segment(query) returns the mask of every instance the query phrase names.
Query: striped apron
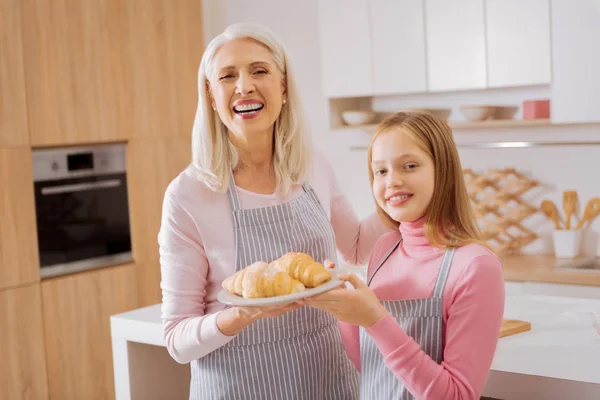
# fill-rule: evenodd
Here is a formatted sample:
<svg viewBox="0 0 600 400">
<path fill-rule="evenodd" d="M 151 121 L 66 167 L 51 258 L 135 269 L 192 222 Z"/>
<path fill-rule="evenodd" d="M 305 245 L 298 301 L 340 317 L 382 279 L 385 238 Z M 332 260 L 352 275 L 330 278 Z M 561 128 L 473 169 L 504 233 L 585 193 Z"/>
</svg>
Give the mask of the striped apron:
<svg viewBox="0 0 600 400">
<path fill-rule="evenodd" d="M 440 364 L 443 358 L 443 349 L 442 318 L 443 312 L 442 301 L 444 289 L 454 254 L 454 248 L 445 251 L 431 298 L 391 301 L 381 301 L 383 305 L 396 320 L 405 332 L 414 339 L 433 360 Z M 367 400 L 413 400 L 414 397 L 397 377 L 386 366 L 382 354 L 363 328 L 360 328 L 360 349 L 361 359 L 360 400 Z M 399 240 L 379 263 L 367 280 L 369 286 L 372 279 L 393 251 L 400 245 Z"/>
<path fill-rule="evenodd" d="M 235 399 L 280 400 L 359 399 L 359 374 L 347 356 L 345 351 L 336 319 L 329 314 L 311 307 L 303 307 L 278 317 L 259 320 L 250 325 L 224 346 L 191 363 L 190 400 Z M 320 262 L 328 258 L 335 261 L 336 253 L 334 234 L 330 222 L 313 189 L 305 184 L 303 194 L 283 204 L 259 209 L 241 209 L 233 177 L 230 180 L 228 195 L 233 215 L 237 272 L 256 261 L 270 262 L 291 251 L 305 252 Z"/>
</svg>

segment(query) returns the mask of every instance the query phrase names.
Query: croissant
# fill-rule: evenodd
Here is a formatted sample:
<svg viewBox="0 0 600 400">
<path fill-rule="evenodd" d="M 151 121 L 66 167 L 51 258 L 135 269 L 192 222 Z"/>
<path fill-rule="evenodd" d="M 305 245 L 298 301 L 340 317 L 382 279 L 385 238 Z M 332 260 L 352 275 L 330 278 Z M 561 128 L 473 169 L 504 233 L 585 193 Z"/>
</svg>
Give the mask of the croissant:
<svg viewBox="0 0 600 400">
<path fill-rule="evenodd" d="M 263 262 L 256 262 L 225 279 L 222 284 L 223 288 L 233 294 L 247 298 L 256 298 L 280 296 L 299 292 L 305 289 L 304 285 L 300 282 L 292 278 L 287 274 L 276 269 Z"/>
<path fill-rule="evenodd" d="M 286 272 L 293 278 L 301 282 L 306 287 L 316 287 L 331 280 L 333 275 L 320 263 L 315 261 L 312 257 L 307 254 L 299 252 L 291 252 L 284 255 L 270 264 L 277 269 L 281 271 Z"/>
</svg>

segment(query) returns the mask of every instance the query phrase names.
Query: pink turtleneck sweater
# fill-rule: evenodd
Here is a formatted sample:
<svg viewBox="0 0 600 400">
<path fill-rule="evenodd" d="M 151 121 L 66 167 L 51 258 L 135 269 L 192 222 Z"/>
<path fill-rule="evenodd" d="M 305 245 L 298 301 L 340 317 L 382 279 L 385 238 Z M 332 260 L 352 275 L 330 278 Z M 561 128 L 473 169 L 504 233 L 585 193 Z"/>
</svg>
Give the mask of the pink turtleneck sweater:
<svg viewBox="0 0 600 400">
<path fill-rule="evenodd" d="M 388 315 L 369 328 L 367 332 L 383 355 L 386 365 L 417 399 L 479 399 L 484 388 L 494 354 L 503 315 L 505 295 L 502 265 L 499 259 L 488 249 L 480 245 L 472 244 L 456 249 L 443 296 L 443 362 L 439 365 L 429 357 L 412 338 L 405 333 L 392 316 Z M 431 246 L 424 235 L 423 218 L 415 222 L 401 224 L 399 231 L 388 233 L 381 237 L 373 249 L 369 264 L 369 276 L 386 253 L 401 236 L 403 241 L 382 266 L 371 281 L 370 287 L 380 300 L 402 300 L 431 297 L 444 251 Z M 360 371 L 360 351 L 358 327 L 340 323 L 344 342 L 349 356 Z"/>
</svg>

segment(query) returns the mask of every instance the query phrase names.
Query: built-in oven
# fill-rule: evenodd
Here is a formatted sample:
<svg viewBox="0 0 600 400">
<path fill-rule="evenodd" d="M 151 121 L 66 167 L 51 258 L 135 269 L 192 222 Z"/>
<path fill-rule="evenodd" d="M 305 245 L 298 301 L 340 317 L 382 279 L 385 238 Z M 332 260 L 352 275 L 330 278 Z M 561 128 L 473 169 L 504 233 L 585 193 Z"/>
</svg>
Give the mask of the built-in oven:
<svg viewBox="0 0 600 400">
<path fill-rule="evenodd" d="M 60 275 L 132 261 L 128 202 L 125 146 L 120 144 L 44 149 L 34 150 L 32 155 L 39 254 L 42 278 Z"/>
</svg>

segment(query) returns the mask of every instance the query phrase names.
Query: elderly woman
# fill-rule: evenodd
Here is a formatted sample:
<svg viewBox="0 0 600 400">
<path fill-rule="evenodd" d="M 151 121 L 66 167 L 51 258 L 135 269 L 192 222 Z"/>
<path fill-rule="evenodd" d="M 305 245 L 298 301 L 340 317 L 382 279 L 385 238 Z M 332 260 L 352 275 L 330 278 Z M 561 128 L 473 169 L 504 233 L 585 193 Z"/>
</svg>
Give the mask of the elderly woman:
<svg viewBox="0 0 600 400">
<path fill-rule="evenodd" d="M 202 58 L 199 74 L 199 101 L 193 131 L 193 163 L 169 184 L 164 200 L 162 223 L 159 235 L 163 298 L 162 311 L 166 343 L 171 356 L 180 363 L 191 363 L 190 399 L 358 399 L 358 373 L 346 354 L 335 317 L 314 308 L 291 305 L 264 307 L 225 307 L 216 300 L 224 278 L 256 261 L 269 262 L 291 251 L 305 252 L 317 260 L 336 259 L 336 248 L 346 263 L 366 262 L 376 239 L 387 230 L 374 214 L 361 223 L 338 187 L 332 169 L 324 157 L 313 151 L 289 59 L 283 46 L 274 34 L 260 25 L 244 23 L 230 26 L 209 44 Z"/>
</svg>

